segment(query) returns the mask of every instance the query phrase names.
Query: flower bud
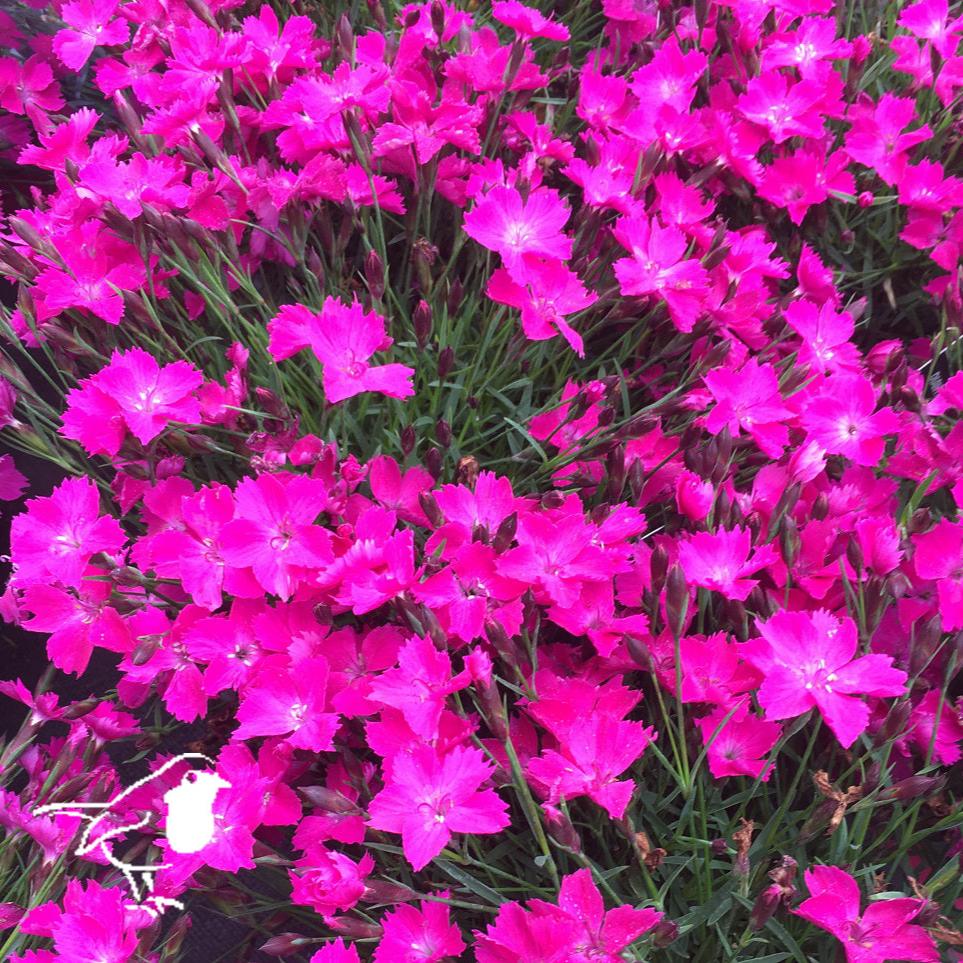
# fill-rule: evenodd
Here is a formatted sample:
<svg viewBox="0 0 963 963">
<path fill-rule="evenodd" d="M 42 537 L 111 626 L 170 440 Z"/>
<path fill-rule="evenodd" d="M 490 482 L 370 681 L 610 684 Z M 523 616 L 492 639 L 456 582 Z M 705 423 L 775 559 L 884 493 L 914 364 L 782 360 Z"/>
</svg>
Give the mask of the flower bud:
<svg viewBox="0 0 963 963">
<path fill-rule="evenodd" d="M 425 348 L 430 338 L 432 329 L 432 311 L 428 302 L 423 299 L 418 302 L 413 313 L 413 324 L 416 341 L 420 349 Z"/>
<path fill-rule="evenodd" d="M 446 449 L 450 447 L 452 440 L 452 433 L 450 424 L 445 419 L 439 419 L 436 424 L 435 431 L 436 439 L 441 447 Z"/>
<path fill-rule="evenodd" d="M 416 444 L 416 436 L 413 426 L 407 425 L 402 430 L 400 434 L 400 446 L 403 454 L 406 458 L 413 452 Z"/>
<path fill-rule="evenodd" d="M 337 933 L 352 940 L 369 939 L 379 939 L 383 934 L 382 926 L 375 924 L 370 924 L 362 920 L 345 916 L 335 916 L 326 920 L 327 925 Z"/>
<path fill-rule="evenodd" d="M 436 482 L 442 474 L 443 456 L 440 449 L 433 447 L 426 452 L 425 459 L 425 466 Z"/>
<path fill-rule="evenodd" d="M 682 635 L 690 602 L 689 590 L 682 567 L 677 563 L 672 565 L 667 574 L 665 586 L 666 602 L 666 611 L 669 627 L 673 634 L 677 638 Z"/>
<path fill-rule="evenodd" d="M 651 931 L 653 945 L 657 948 L 665 948 L 675 941 L 679 935 L 679 928 L 677 922 L 663 918 Z"/>
<path fill-rule="evenodd" d="M 375 250 L 371 250 L 366 257 L 364 264 L 365 281 L 372 298 L 376 301 L 382 301 L 385 289 L 384 265 L 382 260 Z"/>
<path fill-rule="evenodd" d="M 417 898 L 417 893 L 409 887 L 386 880 L 368 880 L 364 892 L 361 898 L 364 902 L 383 904 L 394 904 L 412 901 Z"/>
<path fill-rule="evenodd" d="M 518 515 L 515 511 L 501 522 L 495 534 L 492 544 L 492 546 L 497 554 L 501 554 L 509 548 L 514 539 L 517 528 Z"/>
<path fill-rule="evenodd" d="M 652 586 L 652 591 L 657 594 L 660 594 L 665 584 L 666 577 L 668 572 L 668 555 L 665 549 L 662 545 L 658 545 L 653 549 L 650 559 L 650 574 Z"/>
<path fill-rule="evenodd" d="M 273 937 L 260 947 L 260 952 L 277 957 L 285 957 L 298 953 L 306 941 L 300 934 L 289 932 L 284 932 Z"/>
<path fill-rule="evenodd" d="M 445 519 L 437 502 L 433 494 L 426 491 L 421 491 L 418 496 L 420 507 L 433 527 L 438 528 L 445 524 Z"/>
<path fill-rule="evenodd" d="M 299 787 L 297 792 L 314 807 L 328 813 L 345 815 L 350 814 L 357 814 L 361 811 L 357 805 L 338 791 L 321 786 Z"/>
<path fill-rule="evenodd" d="M 454 350 L 450 346 L 446 346 L 439 354 L 437 370 L 439 379 L 444 380 L 452 369 L 455 358 Z"/>
</svg>

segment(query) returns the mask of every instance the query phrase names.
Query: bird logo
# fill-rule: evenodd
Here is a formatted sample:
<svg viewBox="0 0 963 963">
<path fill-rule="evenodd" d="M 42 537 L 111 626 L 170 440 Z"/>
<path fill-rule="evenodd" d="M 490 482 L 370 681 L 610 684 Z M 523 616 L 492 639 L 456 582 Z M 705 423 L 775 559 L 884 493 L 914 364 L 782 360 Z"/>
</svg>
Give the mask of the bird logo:
<svg viewBox="0 0 963 963">
<path fill-rule="evenodd" d="M 120 870 L 129 885 L 133 898 L 151 915 L 158 917 L 168 908 L 185 909 L 180 901 L 153 893 L 155 875 L 160 869 L 170 868 L 171 864 L 138 865 L 127 862 L 114 853 L 111 841 L 146 828 L 157 816 L 153 812 L 139 813 L 134 821 L 121 820 L 123 825 L 114 825 L 110 819 L 125 811 L 123 804 L 138 789 L 156 780 L 180 763 L 202 762 L 214 769 L 216 763 L 203 753 L 189 752 L 172 757 L 147 776 L 127 787 L 107 802 L 60 802 L 43 805 L 33 810 L 34 816 L 59 814 L 78 817 L 86 824 L 74 854 L 80 858 L 98 849 L 109 864 Z M 165 835 L 172 851 L 181 854 L 197 853 L 210 843 L 215 832 L 214 804 L 218 791 L 232 787 L 230 783 L 215 772 L 191 768 L 181 777 L 180 783 L 166 792 L 162 798 L 166 808 Z"/>
</svg>

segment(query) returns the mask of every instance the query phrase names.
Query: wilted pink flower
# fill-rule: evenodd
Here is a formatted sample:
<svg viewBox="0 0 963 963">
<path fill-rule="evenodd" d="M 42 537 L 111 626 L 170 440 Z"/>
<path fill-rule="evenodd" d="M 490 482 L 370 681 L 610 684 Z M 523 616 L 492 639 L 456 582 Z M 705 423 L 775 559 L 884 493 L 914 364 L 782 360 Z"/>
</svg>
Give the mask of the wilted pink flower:
<svg viewBox="0 0 963 963">
<path fill-rule="evenodd" d="M 921 899 L 901 898 L 880 900 L 870 903 L 864 912 L 860 912 L 860 891 L 856 879 L 835 866 L 815 866 L 803 874 L 810 896 L 792 911 L 837 937 L 845 949 L 847 963 L 886 963 L 891 960 L 917 961 L 921 963 L 938 963 L 940 956 L 932 938 L 924 928 L 911 922 L 923 908 L 924 903 Z"/>
<path fill-rule="evenodd" d="M 0 501 L 13 501 L 19 499 L 29 484 L 28 480 L 16 467 L 12 455 L 1 455 L 0 460 Z"/>
<path fill-rule="evenodd" d="M 869 709 L 856 695 L 899 696 L 905 693 L 906 673 L 895 668 L 891 657 L 877 654 L 856 657 L 858 638 L 855 622 L 848 618 L 838 619 L 823 609 L 812 613 L 780 611 L 767 621 L 756 623 L 762 637 L 749 640 L 740 647 L 741 655 L 766 677 L 757 696 L 769 719 L 779 720 L 796 717 L 816 707 L 845 749 L 851 746 L 868 725 Z"/>
<path fill-rule="evenodd" d="M 443 755 L 426 744 L 410 754 L 399 754 L 393 758 L 384 789 L 372 799 L 369 809 L 371 827 L 401 834 L 405 857 L 416 871 L 422 869 L 444 848 L 453 833 L 485 834 L 498 832 L 509 824 L 506 805 L 493 790 L 479 788 L 490 776 L 492 771 L 479 749 L 456 746 Z"/>
<path fill-rule="evenodd" d="M 318 314 L 302 305 L 285 305 L 269 323 L 269 349 L 275 360 L 282 360 L 309 346 L 323 365 L 322 381 L 327 401 L 336 403 L 363 392 L 372 391 L 398 398 L 405 398 L 415 393 L 411 383 L 414 370 L 401 364 L 373 365 L 369 363 L 375 352 L 387 349 L 394 342 L 385 333 L 385 318 L 374 312 L 365 312 L 357 300 L 347 307 L 335 298 L 329 296 Z"/>
<path fill-rule="evenodd" d="M 297 862 L 298 870 L 288 872 L 292 885 L 292 900 L 297 904 L 310 906 L 317 912 L 328 919 L 338 911 L 348 911 L 357 904 L 365 890 L 365 879 L 374 869 L 374 861 L 369 853 L 365 853 L 357 863 L 345 854 L 318 846 L 313 848 Z"/>
</svg>

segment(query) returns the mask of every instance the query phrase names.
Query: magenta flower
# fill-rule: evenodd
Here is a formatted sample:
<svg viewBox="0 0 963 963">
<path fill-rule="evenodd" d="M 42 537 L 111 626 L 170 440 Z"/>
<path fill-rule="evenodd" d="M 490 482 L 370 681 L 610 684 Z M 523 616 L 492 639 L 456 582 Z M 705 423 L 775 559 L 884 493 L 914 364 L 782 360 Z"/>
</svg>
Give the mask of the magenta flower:
<svg viewBox="0 0 963 963">
<path fill-rule="evenodd" d="M 303 858 L 297 861 L 297 871 L 289 871 L 289 877 L 292 884 L 292 900 L 297 904 L 310 906 L 326 919 L 333 917 L 337 911 L 347 911 L 355 906 L 363 894 L 366 886 L 365 880 L 374 869 L 374 861 L 368 852 L 357 862 L 343 853 L 317 846 L 311 848 Z"/>
<path fill-rule="evenodd" d="M 850 618 L 838 619 L 825 610 L 811 612 L 780 611 L 766 622 L 757 623 L 761 636 L 740 646 L 742 656 L 765 676 L 758 693 L 759 702 L 769 719 L 778 720 L 796 717 L 816 707 L 844 748 L 848 748 L 865 729 L 869 719 L 869 708 L 855 695 L 900 696 L 905 693 L 906 673 L 895 668 L 891 657 L 877 654 L 856 657 L 858 641 L 856 625 Z"/>
<path fill-rule="evenodd" d="M 119 0 L 76 0 L 64 4 L 60 15 L 69 28 L 59 31 L 54 38 L 54 49 L 62 62 L 71 70 L 78 71 L 83 68 L 96 46 L 111 46 L 127 42 L 130 35 L 130 26 L 126 20 L 114 17 Z"/>
<path fill-rule="evenodd" d="M 562 232 L 569 217 L 569 209 L 558 193 L 547 188 L 534 189 L 525 198 L 513 187 L 495 186 L 475 202 L 474 207 L 464 217 L 464 231 L 481 245 L 498 253 L 503 259 L 509 271 L 513 272 L 519 267 L 524 254 L 565 261 L 571 257 L 573 241 Z"/>
<path fill-rule="evenodd" d="M 831 454 L 841 454 L 857 465 L 875 468 L 883 454 L 886 435 L 897 433 L 900 427 L 900 420 L 894 411 L 887 407 L 876 410 L 877 402 L 876 390 L 868 379 L 860 376 L 838 376 L 826 380 L 819 389 L 809 395 L 801 412 L 801 420 L 810 437 Z"/>
<path fill-rule="evenodd" d="M 34 582 L 45 583 L 52 580 L 62 582 L 65 586 L 79 589 L 89 561 L 94 555 L 103 552 L 113 556 L 120 553 L 127 538 L 114 517 L 99 515 L 99 492 L 87 477 L 65 480 L 50 496 L 27 500 L 27 511 L 13 518 L 11 529 L 11 556 L 16 568 L 16 581 L 22 585 Z"/>
<path fill-rule="evenodd" d="M 766 758 L 780 737 L 782 729 L 778 723 L 761 719 L 749 712 L 744 700 L 731 715 L 732 709 L 727 706 L 721 706 L 708 715 L 697 720 L 707 751 L 709 769 L 714 778 L 742 775 L 768 782 L 771 766 L 766 768 Z"/>
<path fill-rule="evenodd" d="M 398 667 L 383 673 L 372 681 L 368 693 L 370 699 L 399 709 L 414 733 L 428 742 L 437 738 L 439 724 L 448 695 L 466 686 L 471 680 L 466 670 L 453 678 L 450 658 L 446 652 L 440 652 L 429 639 L 414 635 L 401 649 L 398 656 Z"/>
<path fill-rule="evenodd" d="M 565 731 L 553 730 L 560 743 L 559 750 L 548 749 L 528 764 L 528 773 L 546 787 L 549 803 L 556 804 L 563 798 L 568 799 L 584 795 L 596 802 L 614 819 L 622 819 L 635 788 L 634 781 L 618 779 L 643 753 L 656 736 L 655 730 L 638 722 L 619 720 L 598 707 L 593 714 L 587 715 Z"/>
<path fill-rule="evenodd" d="M 704 378 L 706 386 L 716 402 L 706 417 L 706 429 L 716 435 L 727 425 L 733 437 L 744 431 L 750 434 L 762 451 L 771 457 L 779 457 L 788 441 L 788 431 L 783 421 L 790 417 L 790 413 L 784 404 L 775 371 L 771 366 L 760 363 L 752 357 L 737 371 L 726 368 L 716 368 L 708 372 Z"/>
<path fill-rule="evenodd" d="M 778 557 L 773 545 L 760 546 L 753 550 L 751 532 L 747 529 L 739 528 L 728 531 L 723 529 L 713 532 L 703 532 L 697 533 L 679 545 L 679 560 L 689 583 L 713 590 L 730 599 L 745 600 L 758 581 L 745 577 L 772 564 Z"/>
<path fill-rule="evenodd" d="M 385 916 L 382 922 L 384 932 L 372 958 L 373 963 L 438 963 L 445 958 L 459 957 L 466 948 L 457 926 L 450 922 L 448 905 L 434 902 L 424 902 L 420 909 L 409 905 L 401 905 Z"/>
<path fill-rule="evenodd" d="M 62 909 L 55 903 L 44 903 L 31 910 L 22 920 L 21 927 L 25 932 L 53 938 L 56 954 L 49 959 L 77 961 L 102 961 L 106 963 L 124 963 L 133 958 L 138 946 L 138 936 L 133 923 L 134 918 L 124 903 L 123 891 L 118 887 L 105 888 L 93 880 L 81 882 L 71 878 L 67 883 Z"/>
<path fill-rule="evenodd" d="M 64 418 L 64 434 L 79 441 L 92 452 L 117 453 L 115 426 L 118 414 L 141 444 L 148 444 L 173 422 L 195 425 L 200 422 L 200 407 L 194 392 L 203 384 L 203 375 L 191 363 L 180 361 L 161 367 L 150 354 L 140 348 L 131 348 L 125 352 L 115 351 L 107 365 L 68 395 L 68 408 Z"/>
<path fill-rule="evenodd" d="M 498 915 L 484 933 L 476 932 L 476 963 L 524 963 L 542 961 L 546 963 L 573 963 L 591 960 L 597 963 L 620 963 L 625 957 L 623 951 L 642 935 L 652 929 L 663 915 L 654 909 L 638 909 L 625 905 L 606 911 L 590 870 L 582 869 L 564 878 L 560 888 L 557 906 L 541 900 L 529 900 L 527 910 L 517 903 L 507 903 L 500 907 Z"/>
<path fill-rule="evenodd" d="M 581 311 L 595 303 L 598 295 L 587 290 L 576 274 L 559 261 L 541 260 L 528 256 L 519 262 L 513 273 L 501 268 L 495 271 L 489 281 L 485 293 L 494 301 L 519 309 L 523 331 L 530 340 L 546 340 L 560 334 L 580 357 L 584 357 L 583 339 L 568 323 L 565 316 Z"/>
<path fill-rule="evenodd" d="M 284 599 L 290 598 L 296 586 L 311 570 L 329 564 L 333 558 L 330 532 L 313 524 L 328 502 L 325 484 L 319 480 L 297 475 L 266 475 L 244 479 L 237 485 L 235 519 L 224 526 L 220 533 L 221 555 L 228 564 L 243 567 L 250 566 L 263 589 Z"/>
<path fill-rule="evenodd" d="M 492 5 L 492 16 L 500 22 L 514 29 L 520 37 L 531 38 L 543 38 L 561 42 L 568 40 L 571 35 L 566 27 L 544 16 L 539 10 L 525 5 L 515 0 L 495 0 Z"/>
<path fill-rule="evenodd" d="M 361 963 L 355 944 L 345 944 L 342 938 L 332 941 L 312 955 L 309 963 Z"/>
<path fill-rule="evenodd" d="M 860 912 L 860 891 L 856 879 L 835 866 L 815 866 L 803 874 L 810 894 L 793 912 L 837 937 L 843 945 L 848 963 L 885 963 L 896 960 L 924 963 L 938 963 L 940 956 L 932 938 L 924 928 L 911 922 L 923 908 L 924 900 L 907 898 L 879 900 L 871 903 L 864 912 Z"/>
<path fill-rule="evenodd" d="M 379 392 L 390 397 L 405 398 L 415 393 L 410 381 L 415 371 L 409 367 L 399 364 L 373 365 L 369 363 L 375 352 L 387 349 L 394 342 L 386 335 L 384 318 L 374 312 L 365 312 L 357 300 L 347 307 L 332 296 L 325 300 L 321 313 L 315 313 L 303 305 L 284 305 L 268 325 L 270 353 L 277 360 L 282 360 L 309 346 L 323 366 L 322 381 L 327 401 L 336 403 L 366 391 Z"/>
<path fill-rule="evenodd" d="M 963 627 L 963 524 L 952 522 L 944 518 L 930 531 L 916 537 L 913 541 L 915 550 L 913 564 L 917 573 L 921 578 L 934 580 L 937 587 L 940 617 L 944 631 L 952 631 Z"/>
<path fill-rule="evenodd" d="M 614 229 L 615 237 L 633 256 L 615 261 L 614 268 L 623 295 L 646 296 L 653 295 L 664 299 L 673 322 L 680 331 L 689 332 L 703 313 L 703 307 L 709 284 L 707 271 L 697 259 L 685 257 L 689 242 L 684 233 L 675 226 L 662 227 L 655 218 L 637 217 L 621 218 Z"/>
<path fill-rule="evenodd" d="M 399 754 L 392 759 L 384 789 L 369 803 L 370 825 L 374 828 L 401 834 L 404 854 L 414 870 L 420 870 L 439 854 L 455 832 L 479 834 L 497 833 L 509 824 L 506 805 L 493 790 L 478 788 L 491 776 L 492 770 L 478 749 L 456 746 L 442 756 L 435 748 L 425 745 L 408 754 Z"/>
<path fill-rule="evenodd" d="M 327 711 L 329 666 L 326 659 L 318 655 L 286 668 L 267 667 L 256 675 L 250 684 L 242 691 L 237 716 L 240 725 L 232 735 L 237 740 L 272 735 L 283 736 L 291 746 L 316 752 L 330 751 L 334 748 L 333 738 L 340 722 L 339 714 Z"/>
<path fill-rule="evenodd" d="M 23 621 L 23 626 L 32 631 L 48 633 L 47 652 L 52 662 L 63 672 L 83 674 L 95 646 L 118 652 L 125 652 L 132 648 L 134 643 L 125 623 L 117 611 L 107 604 L 113 587 L 107 582 L 86 581 L 81 592 L 73 594 L 51 585 L 29 585 L 26 589 L 20 606 L 34 615 Z M 102 574 L 95 569 L 91 574 Z"/>
</svg>

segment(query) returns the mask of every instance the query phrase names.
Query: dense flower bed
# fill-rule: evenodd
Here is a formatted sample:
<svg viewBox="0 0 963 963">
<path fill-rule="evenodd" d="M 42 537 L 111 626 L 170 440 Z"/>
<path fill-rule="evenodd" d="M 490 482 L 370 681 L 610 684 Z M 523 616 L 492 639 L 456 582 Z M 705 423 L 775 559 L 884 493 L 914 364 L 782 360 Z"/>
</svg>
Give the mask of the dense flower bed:
<svg viewBox="0 0 963 963">
<path fill-rule="evenodd" d="M 9 178 L 0 270 L 16 287 L 0 363 L 0 424 L 6 444 L 59 465 L 65 479 L 51 491 L 33 491 L 9 454 L 0 457 L 0 497 L 15 503 L 3 617 L 35 633 L 52 666 L 36 690 L 15 679 L 0 688 L 30 712 L 0 753 L 0 958 L 21 963 L 180 960 L 196 905 L 243 920 L 247 935 L 224 959 L 273 955 L 329 963 L 659 961 L 960 960 L 962 818 L 958 802 L 963 714 L 958 685 L 963 620 L 963 386 L 960 135 L 963 21 L 938 0 L 878 6 L 827 0 L 521 3 L 318 6 L 189 0 L 32 0 L 0 18 L 0 147 Z M 184 746 L 216 767 L 208 842 L 191 853 L 177 847 L 164 811 L 191 763 L 170 761 Z M 84 815 L 44 805 L 105 802 L 152 772 L 109 813 L 115 853 L 153 868 L 148 897 L 101 849 L 78 848 Z M 58 694 L 58 673 L 85 676 L 93 659 L 110 665 L 110 685 L 78 702 Z"/>
</svg>

